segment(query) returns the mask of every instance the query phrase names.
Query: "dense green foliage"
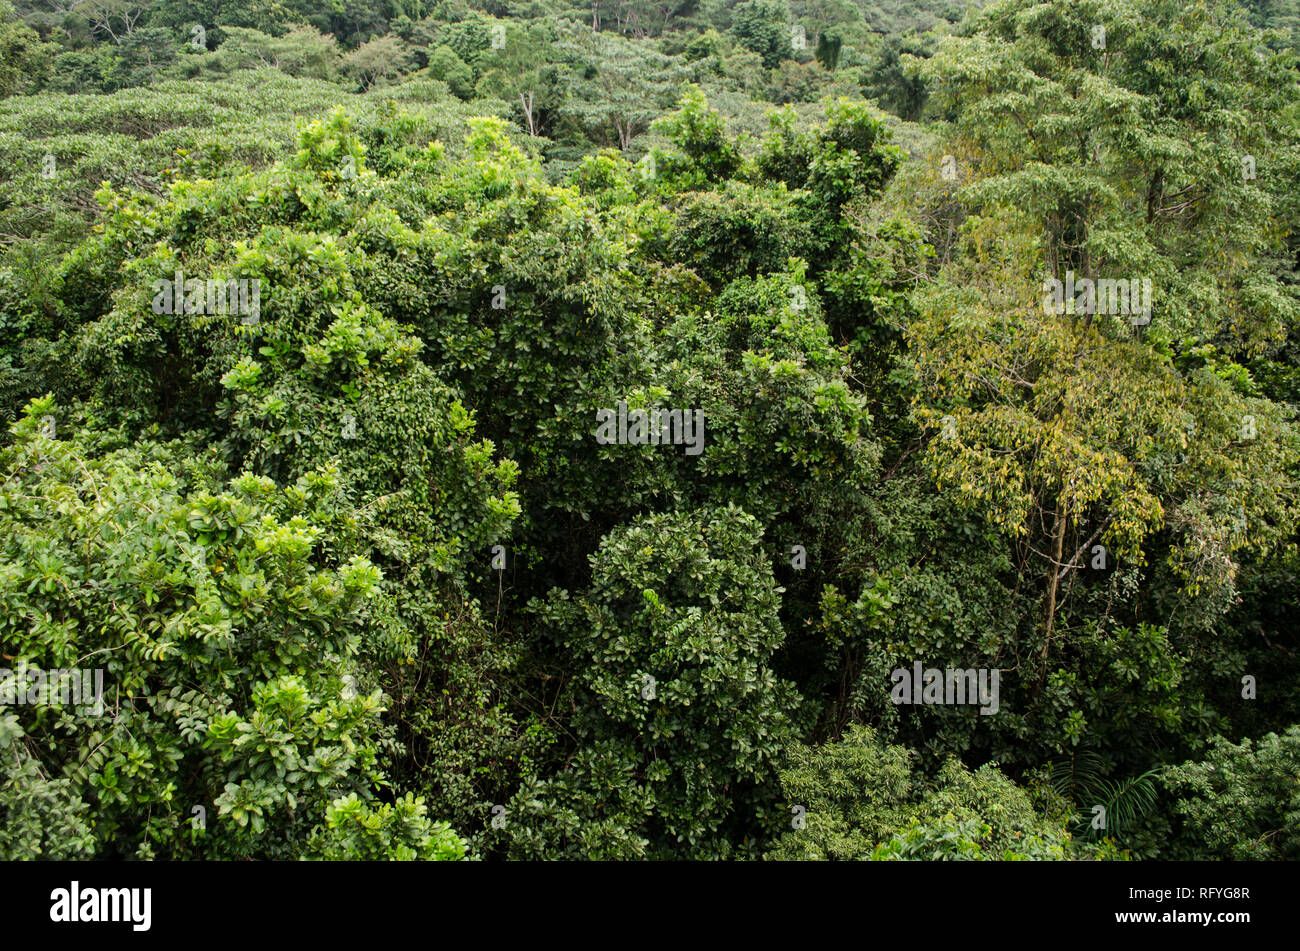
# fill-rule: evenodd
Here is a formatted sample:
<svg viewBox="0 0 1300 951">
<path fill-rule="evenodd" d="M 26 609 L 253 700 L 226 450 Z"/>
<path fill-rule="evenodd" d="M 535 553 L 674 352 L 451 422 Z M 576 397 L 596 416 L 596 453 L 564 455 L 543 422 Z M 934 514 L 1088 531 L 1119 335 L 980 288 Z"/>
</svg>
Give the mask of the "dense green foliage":
<svg viewBox="0 0 1300 951">
<path fill-rule="evenodd" d="M 911 750 L 882 744 L 868 727 L 850 726 L 841 741 L 821 747 L 793 749 L 790 768 L 781 777 L 787 801 L 807 804 L 801 828 L 787 833 L 768 856 L 777 859 L 993 859 L 1063 859 L 1070 836 L 1059 816 L 1041 816 L 1027 794 L 989 764 L 972 774 L 955 759 L 949 760 L 931 781 L 913 774 Z"/>
<path fill-rule="evenodd" d="M 99 670 L 104 709 L 0 683 L 0 858 L 1023 860 L 1300 857 L 1300 644 L 1294 623 L 1300 511 L 1300 127 L 1295 4 L 1160 0 L 997 0 L 984 4 L 777 0 L 508 4 L 79 2 L 0 3 L 0 653 L 7 670 Z M 648 409 L 678 410 L 675 445 L 623 438 Z M 921 669 L 970 670 L 972 694 L 922 691 Z M 1063 304 L 1044 296 L 1067 276 L 1125 283 Z M 603 438 L 601 419 L 618 407 L 621 438 Z"/>
</svg>

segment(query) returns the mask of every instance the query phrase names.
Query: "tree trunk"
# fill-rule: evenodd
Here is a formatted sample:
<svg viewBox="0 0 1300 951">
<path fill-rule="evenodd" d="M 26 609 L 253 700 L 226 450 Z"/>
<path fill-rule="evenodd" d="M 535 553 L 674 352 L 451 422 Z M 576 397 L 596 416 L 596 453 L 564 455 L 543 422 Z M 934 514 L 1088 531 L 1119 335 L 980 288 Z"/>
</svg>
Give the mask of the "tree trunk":
<svg viewBox="0 0 1300 951">
<path fill-rule="evenodd" d="M 1147 211 L 1146 221 L 1149 225 L 1154 220 L 1155 209 L 1159 199 L 1160 194 L 1163 188 L 1163 169 L 1158 169 L 1155 173 L 1149 185 L 1147 196 Z"/>
<path fill-rule="evenodd" d="M 1067 507 L 1062 502 L 1057 510 L 1053 530 L 1051 564 L 1049 568 L 1049 579 L 1047 584 L 1043 645 L 1039 655 L 1044 664 L 1044 669 L 1035 692 L 1036 697 L 1040 691 L 1046 678 L 1046 663 L 1049 653 L 1060 582 L 1059 568 L 1063 553 L 1063 547 L 1068 517 Z"/>
<path fill-rule="evenodd" d="M 533 112 L 533 93 L 530 89 L 526 95 L 526 100 L 524 91 L 520 93 L 521 102 L 528 127 L 528 130 L 531 137 L 536 137 L 536 127 Z"/>
</svg>

